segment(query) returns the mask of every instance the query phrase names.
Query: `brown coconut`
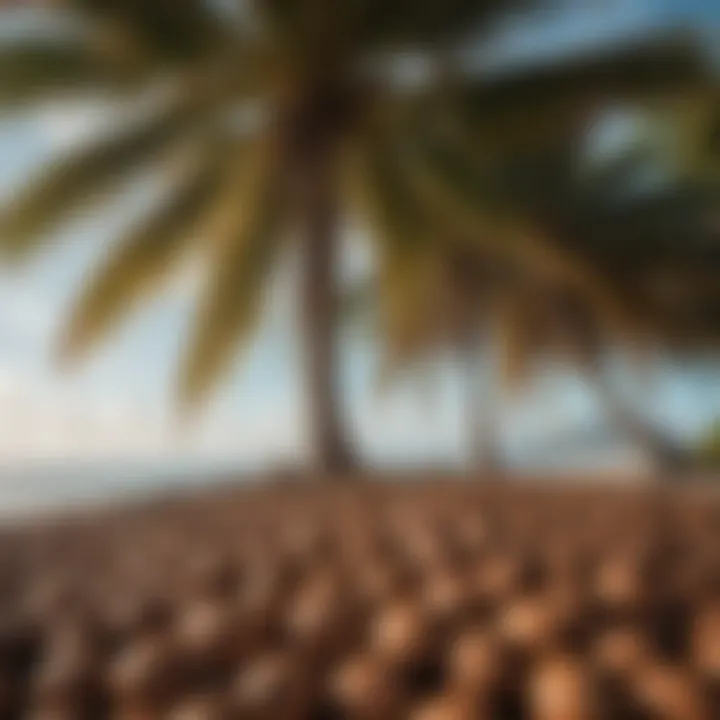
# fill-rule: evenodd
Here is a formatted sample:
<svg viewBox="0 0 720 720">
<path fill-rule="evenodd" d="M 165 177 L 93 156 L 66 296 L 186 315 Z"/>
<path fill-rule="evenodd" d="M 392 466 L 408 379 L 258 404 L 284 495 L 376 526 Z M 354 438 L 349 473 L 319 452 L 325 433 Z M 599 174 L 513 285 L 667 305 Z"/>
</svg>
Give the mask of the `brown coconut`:
<svg viewBox="0 0 720 720">
<path fill-rule="evenodd" d="M 561 656 L 541 661 L 532 671 L 528 687 L 528 703 L 532 720 L 597 720 L 600 716 L 600 696 L 594 681 L 586 665 L 576 658 L 571 656 L 565 657 Z"/>
<path fill-rule="evenodd" d="M 228 709 L 220 698 L 209 696 L 200 696 L 202 697 L 191 698 L 180 702 L 173 706 L 167 716 L 167 720 L 225 720 L 228 716 Z"/>
<path fill-rule="evenodd" d="M 113 705 L 120 717 L 132 719 L 136 714 L 138 718 L 152 717 L 174 691 L 178 681 L 176 660 L 173 649 L 165 642 L 152 637 L 136 641 L 122 651 L 112 663 L 108 671 L 107 685 L 111 693 Z"/>
<path fill-rule="evenodd" d="M 532 595 L 511 600 L 500 609 L 498 619 L 498 631 L 505 643 L 511 648 L 524 654 L 533 654 L 550 647 L 557 638 L 559 625 L 556 609 L 548 597 L 540 595 Z"/>
<path fill-rule="evenodd" d="M 656 651 L 649 639 L 638 629 L 631 626 L 623 626 L 609 629 L 600 634 L 594 641 L 592 651 L 594 661 L 597 667 L 608 676 L 629 679 L 635 675 L 654 655 Z"/>
<path fill-rule="evenodd" d="M 381 659 L 370 654 L 359 654 L 345 661 L 331 677 L 327 691 L 332 707 L 339 709 L 344 717 L 354 720 L 393 720 L 399 716 L 403 703 L 402 693 L 395 676 L 389 670 Z"/>
<path fill-rule="evenodd" d="M 686 668 L 656 662 L 644 665 L 637 674 L 632 687 L 633 695 L 640 706 L 658 720 L 710 720 L 708 700 L 700 683 Z"/>
<path fill-rule="evenodd" d="M 703 676 L 714 683 L 720 683 L 720 603 L 700 611 L 695 619 L 692 631 L 692 661 L 694 665 Z"/>
<path fill-rule="evenodd" d="M 489 720 L 493 716 L 483 714 L 476 707 L 472 698 L 456 693 L 449 693 L 420 703 L 410 714 L 410 720 Z"/>
<path fill-rule="evenodd" d="M 287 652 L 270 652 L 255 659 L 239 671 L 232 684 L 231 697 L 231 707 L 243 718 L 250 720 L 275 720 L 280 717 L 289 720 L 300 720 L 305 717 L 313 698 L 313 691 L 309 682 L 309 670 L 306 659 Z"/>
<path fill-rule="evenodd" d="M 379 657 L 393 665 L 419 662 L 434 650 L 434 631 L 431 620 L 425 608 L 419 602 L 402 600 L 392 602 L 378 612 L 371 622 L 370 635 L 370 647 Z"/>
<path fill-rule="evenodd" d="M 486 693 L 495 688 L 501 680 L 503 674 L 505 661 L 503 648 L 497 637 L 488 630 L 470 630 L 462 633 L 455 639 L 450 649 L 448 658 L 449 670 L 449 681 L 454 688 L 481 694 Z"/>
</svg>

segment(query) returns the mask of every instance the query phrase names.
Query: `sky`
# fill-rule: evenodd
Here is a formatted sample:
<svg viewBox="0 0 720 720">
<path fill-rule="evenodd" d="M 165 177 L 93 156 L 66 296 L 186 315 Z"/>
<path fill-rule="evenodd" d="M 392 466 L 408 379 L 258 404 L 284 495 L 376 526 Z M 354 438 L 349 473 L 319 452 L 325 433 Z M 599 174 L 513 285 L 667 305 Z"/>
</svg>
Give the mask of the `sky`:
<svg viewBox="0 0 720 720">
<path fill-rule="evenodd" d="M 249 355 L 239 356 L 230 380 L 220 389 L 207 409 L 190 424 L 180 424 L 174 412 L 173 379 L 198 280 L 197 265 L 188 264 L 151 305 L 144 306 L 96 355 L 73 372 L 59 372 L 53 361 L 53 348 L 72 294 L 132 213 L 141 212 L 153 189 L 135 184 L 111 208 L 77 219 L 29 266 L 0 273 L 0 468 L 49 461 L 67 462 L 149 460 L 165 463 L 237 463 L 244 466 L 291 462 L 305 453 L 297 339 L 293 333 L 291 272 L 280 270 L 260 335 Z M 407 383 L 382 399 L 373 388 L 373 348 L 354 336 L 346 340 L 343 384 L 350 423 L 364 454 L 380 461 L 458 462 L 464 451 L 461 378 L 446 364 L 438 369 L 429 388 Z M 720 22 L 720 4 L 714 0 L 595 1 L 581 6 L 574 2 L 558 22 L 522 22 L 507 28 L 497 56 L 568 51 L 655 26 Z M 504 398 L 500 412 L 508 451 L 515 458 L 525 455 L 603 422 L 592 388 L 573 374 L 549 371 L 542 374 L 521 396 Z M 0 193 L 10 192 L 50 154 L 70 149 L 103 121 L 99 109 L 46 106 L 33 116 L 0 120 Z M 691 368 L 666 368 L 660 364 L 640 382 L 628 380 L 641 406 L 681 434 L 693 435 L 720 413 L 720 372 L 710 363 Z M 349 232 L 350 268 L 363 264 L 362 237 Z"/>
</svg>

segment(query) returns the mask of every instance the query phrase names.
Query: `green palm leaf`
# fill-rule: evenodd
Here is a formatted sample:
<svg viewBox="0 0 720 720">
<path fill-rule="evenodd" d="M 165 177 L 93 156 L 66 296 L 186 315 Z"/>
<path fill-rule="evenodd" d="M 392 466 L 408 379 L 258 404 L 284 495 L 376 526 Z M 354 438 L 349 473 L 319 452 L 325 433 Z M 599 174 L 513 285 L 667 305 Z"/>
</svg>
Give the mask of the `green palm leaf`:
<svg viewBox="0 0 720 720">
<path fill-rule="evenodd" d="M 376 232 L 375 236 L 381 249 L 403 254 L 411 253 L 428 239 L 429 230 L 424 221 L 422 208 L 418 207 L 412 194 L 399 170 L 395 155 L 387 141 L 381 137 L 371 137 L 358 149 L 354 169 L 356 174 L 353 178 L 354 201 L 359 209 L 360 215 L 368 220 Z"/>
<path fill-rule="evenodd" d="M 625 47 L 612 46 L 603 52 L 595 52 L 568 62 L 541 64 L 530 70 L 526 67 L 519 71 L 508 71 L 477 82 L 466 91 L 463 98 L 464 115 L 481 127 L 511 130 L 514 122 L 525 123 L 526 128 L 547 118 L 555 117 L 562 129 L 568 128 L 562 120 L 585 115 L 609 102 L 648 102 L 667 97 L 690 96 L 712 92 L 717 84 L 694 38 L 683 34 L 673 34 L 668 36 L 650 37 L 644 41 L 635 41 Z"/>
<path fill-rule="evenodd" d="M 254 164 L 250 164 L 232 221 L 226 225 L 224 234 L 217 238 L 205 292 L 201 300 L 191 336 L 188 350 L 181 367 L 179 381 L 179 395 L 181 403 L 189 410 L 200 403 L 231 362 L 235 347 L 248 337 L 255 328 L 260 316 L 263 294 L 267 286 L 268 276 L 280 246 L 282 210 L 281 183 L 273 153 L 265 148 L 255 150 L 260 156 Z"/>
<path fill-rule="evenodd" d="M 720 99 L 720 82 L 713 93 L 701 97 L 681 98 L 665 104 L 659 111 L 661 128 L 659 134 L 659 151 L 672 172 L 678 176 L 688 178 L 692 181 L 707 181 L 717 183 L 720 178 Z"/>
<path fill-rule="evenodd" d="M 414 179 L 419 192 L 427 204 L 433 206 L 444 220 L 443 225 L 446 229 L 454 229 L 456 238 L 477 246 L 480 251 L 489 251 L 500 257 L 509 258 L 549 279 L 579 288 L 593 298 L 603 310 L 603 316 L 617 329 L 626 325 L 626 314 L 614 291 L 594 268 L 568 246 L 554 237 L 552 223 L 549 229 L 542 228 L 547 224 L 544 217 L 522 216 L 532 208 L 518 204 L 513 214 L 512 204 L 498 199 L 499 212 L 477 199 L 481 197 L 493 199 L 491 181 L 465 159 L 449 144 L 418 137 L 417 132 L 411 146 L 408 142 L 408 176 Z"/>
<path fill-rule="evenodd" d="M 387 143 L 376 137 L 364 143 L 357 159 L 352 178 L 357 206 L 361 215 L 369 226 L 379 257 L 377 285 L 378 302 L 377 313 L 383 334 L 394 358 L 387 361 L 388 366 L 394 366 L 409 355 L 409 347 L 419 345 L 414 335 L 418 326 L 411 318 L 418 315 L 415 302 L 427 296 L 417 289 L 427 275 L 426 258 L 428 247 L 433 245 L 440 236 L 434 230 L 432 219 L 427 217 L 407 186 Z"/>
<path fill-rule="evenodd" d="M 418 202 L 438 217 L 446 229 L 454 228 L 458 236 L 474 236 L 474 242 L 493 248 L 497 248 L 507 230 L 509 215 L 495 196 L 487 177 L 483 172 L 487 168 L 475 157 L 468 157 L 450 143 L 427 136 L 422 137 L 417 132 L 406 136 L 399 149 L 406 182 L 413 188 Z"/>
<path fill-rule="evenodd" d="M 114 44 L 91 43 L 87 38 L 59 38 L 55 40 L 28 38 L 0 43 L 0 107 L 16 105 L 53 95 L 104 90 L 119 91 L 132 87 L 136 81 L 145 76 L 140 70 L 136 56 L 129 57 Z"/>
<path fill-rule="evenodd" d="M 220 40 L 225 39 L 225 27 L 212 4 L 201 0 L 154 0 L 150 2 L 143 0 L 54 0 L 54 4 L 64 11 L 76 12 L 104 23 L 112 23 L 114 27 L 131 35 L 144 52 L 152 56 L 156 62 L 185 62 L 196 59 L 209 50 L 215 49 Z"/>
<path fill-rule="evenodd" d="M 23 259 L 40 245 L 45 232 L 53 229 L 75 211 L 100 198 L 102 194 L 116 189 L 128 173 L 149 164 L 191 127 L 196 118 L 197 106 L 184 92 L 180 92 L 146 118 L 92 142 L 77 152 L 72 152 L 40 172 L 37 178 L 19 191 L 0 211 L 0 253 L 11 259 Z"/>
<path fill-rule="evenodd" d="M 395 47 L 412 46 L 417 47 L 429 44 L 452 43 L 477 33 L 487 21 L 512 12 L 538 4 L 537 0 L 486 0 L 482 2 L 475 0 L 365 0 L 357 4 L 361 9 L 357 14 L 356 22 L 358 35 L 365 43 Z"/>
<path fill-rule="evenodd" d="M 177 265 L 191 241 L 195 239 L 203 227 L 197 222 L 213 201 L 222 173 L 218 158 L 205 153 L 201 159 L 196 158 L 185 162 L 181 177 L 160 205 L 122 239 L 103 266 L 92 278 L 77 300 L 61 345 L 61 358 L 68 360 L 74 359 L 102 338 L 142 299 L 156 289 Z"/>
</svg>

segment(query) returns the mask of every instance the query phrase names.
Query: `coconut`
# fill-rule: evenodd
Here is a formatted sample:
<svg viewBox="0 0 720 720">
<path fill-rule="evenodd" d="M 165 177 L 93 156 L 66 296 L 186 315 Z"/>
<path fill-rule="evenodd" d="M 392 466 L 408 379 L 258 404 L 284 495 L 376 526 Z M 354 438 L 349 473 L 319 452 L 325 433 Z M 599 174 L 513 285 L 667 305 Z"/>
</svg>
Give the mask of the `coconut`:
<svg viewBox="0 0 720 720">
<path fill-rule="evenodd" d="M 598 668 L 612 677 L 630 678 L 647 662 L 653 657 L 654 649 L 647 637 L 634 627 L 628 626 L 622 626 L 607 630 L 596 638 L 593 645 L 593 657 Z"/>
<path fill-rule="evenodd" d="M 640 706 L 659 720 L 675 720 L 679 718 L 686 720 L 710 720 L 708 703 L 701 686 L 693 675 L 684 668 L 672 665 L 656 662 L 644 665 L 638 673 L 633 685 L 633 694 Z"/>
<path fill-rule="evenodd" d="M 494 554 L 482 561 L 475 575 L 473 586 L 475 594 L 479 599 L 486 600 L 492 603 L 499 603 L 509 597 L 519 584 L 521 572 L 521 567 L 518 558 L 508 554 Z"/>
<path fill-rule="evenodd" d="M 328 692 L 332 707 L 338 708 L 342 712 L 342 716 L 359 720 L 392 720 L 398 716 L 402 703 L 402 693 L 394 676 L 379 658 L 369 654 L 359 654 L 345 661 L 330 678 Z"/>
<path fill-rule="evenodd" d="M 637 564 L 624 557 L 614 557 L 600 564 L 595 577 L 594 588 L 595 597 L 605 607 L 614 611 L 636 611 L 641 608 L 645 595 L 643 585 Z"/>
<path fill-rule="evenodd" d="M 356 631 L 354 607 L 351 599 L 340 587 L 336 578 L 328 574 L 312 579 L 304 584 L 296 595 L 291 599 L 286 611 L 286 629 L 291 639 L 312 652 L 316 652 L 322 655 L 332 653 L 349 641 L 352 633 Z"/>
<path fill-rule="evenodd" d="M 504 667 L 504 658 L 501 644 L 495 636 L 486 630 L 469 630 L 459 635 L 452 644 L 449 654 L 449 667 L 450 681 L 454 687 L 474 691 L 485 692 L 497 685 L 501 678 Z"/>
<path fill-rule="evenodd" d="M 374 558 L 369 558 L 362 561 L 357 568 L 355 583 L 358 595 L 371 605 L 388 598 L 398 586 L 399 573 L 396 567 L 389 562 Z"/>
<path fill-rule="evenodd" d="M 458 694 L 447 694 L 420 703 L 410 714 L 410 720 L 487 720 L 478 713 L 471 698 Z"/>
<path fill-rule="evenodd" d="M 440 621 L 447 621 L 453 619 L 458 619 L 469 606 L 472 598 L 471 592 L 468 584 L 462 576 L 455 572 L 445 570 L 434 572 L 427 578 L 422 591 L 422 597 L 423 603 L 432 617 Z"/>
<path fill-rule="evenodd" d="M 533 720 L 593 720 L 601 716 L 600 697 L 587 667 L 578 658 L 561 656 L 542 661 L 532 672 L 528 688 L 528 702 Z"/>
<path fill-rule="evenodd" d="M 193 603 L 179 613 L 175 630 L 175 637 L 178 649 L 190 658 L 207 664 L 218 665 L 232 660 L 235 647 L 235 619 L 231 608 L 223 602 L 205 600 Z"/>
<path fill-rule="evenodd" d="M 538 595 L 523 597 L 510 601 L 505 607 L 500 609 L 499 622 L 499 632 L 504 641 L 513 649 L 526 653 L 535 653 L 544 648 L 548 647 L 557 636 L 558 626 L 558 620 L 555 609 L 546 597 Z"/>
<path fill-rule="evenodd" d="M 132 717 L 133 712 L 141 716 L 153 713 L 172 691 L 177 679 L 177 669 L 172 648 L 158 638 L 147 638 L 136 641 L 122 651 L 109 668 L 107 682 L 116 707 L 127 717 Z"/>
<path fill-rule="evenodd" d="M 231 693 L 231 706 L 244 718 L 255 720 L 273 720 L 280 718 L 291 720 L 299 720 L 306 717 L 312 698 L 312 691 L 308 682 L 308 670 L 302 658 L 280 651 L 265 654 L 255 659 L 239 672 L 233 682 Z"/>
<path fill-rule="evenodd" d="M 393 664 L 397 663 L 402 664 L 417 662 L 427 655 L 433 648 L 434 635 L 431 622 L 426 610 L 418 602 L 408 601 L 396 601 L 381 609 L 371 622 L 370 643 L 372 650 L 385 660 Z"/>
<path fill-rule="evenodd" d="M 170 711 L 166 720 L 224 720 L 228 715 L 227 709 L 221 700 L 215 697 L 207 696 L 202 696 L 185 700 L 175 705 Z"/>
<path fill-rule="evenodd" d="M 38 710 L 81 714 L 81 708 L 86 707 L 91 699 L 91 693 L 97 681 L 97 658 L 89 636 L 82 628 L 75 626 L 57 628 L 49 642 L 44 656 L 35 673 L 32 685 L 34 704 Z"/>
<path fill-rule="evenodd" d="M 692 636 L 692 660 L 694 665 L 704 677 L 713 682 L 720 683 L 720 606 L 716 605 L 703 610 L 698 613 L 693 625 Z"/>
</svg>

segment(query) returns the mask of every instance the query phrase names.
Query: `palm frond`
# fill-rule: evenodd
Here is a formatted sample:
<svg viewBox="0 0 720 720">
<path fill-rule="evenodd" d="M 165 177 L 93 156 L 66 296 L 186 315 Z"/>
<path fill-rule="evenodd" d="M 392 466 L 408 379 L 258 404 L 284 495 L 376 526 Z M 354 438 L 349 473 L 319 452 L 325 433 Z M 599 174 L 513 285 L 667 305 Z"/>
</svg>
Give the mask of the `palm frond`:
<svg viewBox="0 0 720 720">
<path fill-rule="evenodd" d="M 297 37 L 304 28 L 304 23 L 307 19 L 310 2 L 299 2 L 295 0 L 251 0 L 251 8 L 263 25 L 263 29 L 273 36 L 276 41 L 285 43 L 297 41 Z"/>
<path fill-rule="evenodd" d="M 428 263 L 429 248 L 438 242 L 440 233 L 432 218 L 427 216 L 408 186 L 392 152 L 382 137 L 374 137 L 363 144 L 354 168 L 352 180 L 355 190 L 355 201 L 361 216 L 368 225 L 378 255 L 378 272 L 375 284 L 377 296 L 377 319 L 387 352 L 383 374 L 390 377 L 396 368 L 407 362 L 422 344 L 418 336 L 425 324 L 420 305 L 428 300 L 430 262 Z"/>
<path fill-rule="evenodd" d="M 117 189 L 128 173 L 146 167 L 192 126 L 201 109 L 182 92 L 143 119 L 121 127 L 108 135 L 92 141 L 77 151 L 73 151 L 40 171 L 36 177 L 11 198 L 0 210 L 0 254 L 7 259 L 23 259 L 41 244 L 46 234 L 80 208 L 84 208 L 107 193 Z"/>
<path fill-rule="evenodd" d="M 379 253 L 381 272 L 394 272 L 394 268 L 406 261 L 411 262 L 416 250 L 426 242 L 428 237 L 428 227 L 422 223 L 422 215 L 398 173 L 392 157 L 381 138 L 374 137 L 367 139 L 354 155 L 349 183 L 352 195 L 351 202 L 354 208 L 371 230 L 370 235 Z"/>
<path fill-rule="evenodd" d="M 158 288 L 180 261 L 192 240 L 203 230 L 198 221 L 215 197 L 224 168 L 217 157 L 204 152 L 201 157 L 185 158 L 174 186 L 159 206 L 123 237 L 100 269 L 93 275 L 76 302 L 60 347 L 61 359 L 74 360 L 100 340 L 142 300 Z"/>
<path fill-rule="evenodd" d="M 720 82 L 718 82 L 714 93 L 698 97 L 680 98 L 663 105 L 656 111 L 660 118 L 660 131 L 656 150 L 669 169 L 675 176 L 695 181 L 718 182 L 720 178 L 720 104 Z"/>
<path fill-rule="evenodd" d="M 103 90 L 117 90 L 130 88 L 137 77 L 137 69 L 131 65 L 119 62 L 119 58 L 86 41 L 71 39 L 46 40 L 38 39 L 29 39 L 24 41 L 0 42 L 0 107 L 16 105 L 52 95 Z"/>
<path fill-rule="evenodd" d="M 487 0 L 480 2 L 473 0 L 365 0 L 357 4 L 360 8 L 356 16 L 357 36 L 366 44 L 383 46 L 392 48 L 417 47 L 427 44 L 457 43 L 462 39 L 475 36 L 490 23 L 520 9 L 526 9 L 539 4 L 536 0 Z"/>
<path fill-rule="evenodd" d="M 634 41 L 626 47 L 609 46 L 606 50 L 551 64 L 537 64 L 488 76 L 466 90 L 464 96 L 464 108 L 474 122 L 499 127 L 512 125 L 514 120 L 533 122 L 553 114 L 559 119 L 579 112 L 583 115 L 607 103 L 618 102 L 649 102 L 668 97 L 689 96 L 712 92 L 716 84 L 707 60 L 703 57 L 698 39 L 691 35 L 674 33 L 666 36 L 650 37 L 645 41 Z"/>
<path fill-rule="evenodd" d="M 212 4 L 201 0 L 156 0 L 149 2 L 142 0 L 56 0 L 56 4 L 66 10 L 79 11 L 97 20 L 106 22 L 111 19 L 114 24 L 133 36 L 146 52 L 152 53 L 158 62 L 188 62 L 215 51 L 219 42 L 226 39 L 226 30 L 221 17 Z"/>
<path fill-rule="evenodd" d="M 485 168 L 476 157 L 462 156 L 458 150 L 447 142 L 426 136 L 421 138 L 416 132 L 413 136 L 407 136 L 398 149 L 406 181 L 415 193 L 416 201 L 424 207 L 428 213 L 434 214 L 445 229 L 445 236 L 450 238 L 454 234 L 460 237 L 474 236 L 476 244 L 484 244 L 490 248 L 497 248 L 507 230 L 508 214 L 500 204 L 484 172 Z"/>
<path fill-rule="evenodd" d="M 222 241 L 216 244 L 205 292 L 201 300 L 186 354 L 181 366 L 179 381 L 179 396 L 181 404 L 187 409 L 192 409 L 200 403 L 231 362 L 236 346 L 249 336 L 259 321 L 269 273 L 280 246 L 281 236 L 280 227 L 283 211 L 282 184 L 272 151 L 260 147 L 256 160 L 249 163 L 244 187 L 238 199 L 234 221 L 227 225 Z"/>
<path fill-rule="evenodd" d="M 615 292 L 595 269 L 573 250 L 571 245 L 558 242 L 553 236 L 554 226 L 547 227 L 547 220 L 543 213 L 533 216 L 533 207 L 524 197 L 522 202 L 513 204 L 493 191 L 491 179 L 477 169 L 448 144 L 440 143 L 429 137 L 422 138 L 416 134 L 409 153 L 408 174 L 415 182 L 419 193 L 444 219 L 443 226 L 463 242 L 477 247 L 479 251 L 494 254 L 499 258 L 508 258 L 547 279 L 577 287 L 590 296 L 604 311 L 603 316 L 617 329 L 627 326 L 627 315 Z"/>
</svg>

